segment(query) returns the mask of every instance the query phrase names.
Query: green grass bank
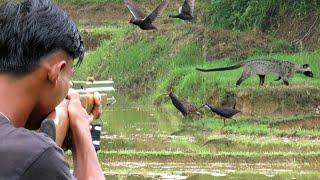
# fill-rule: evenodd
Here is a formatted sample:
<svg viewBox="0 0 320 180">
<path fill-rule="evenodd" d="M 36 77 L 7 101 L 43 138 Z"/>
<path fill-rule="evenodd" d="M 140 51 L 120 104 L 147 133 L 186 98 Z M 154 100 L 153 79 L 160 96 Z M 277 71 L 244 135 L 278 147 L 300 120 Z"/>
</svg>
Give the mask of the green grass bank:
<svg viewBox="0 0 320 180">
<path fill-rule="evenodd" d="M 271 40 L 266 42 L 264 47 L 258 48 L 254 46 L 247 46 L 246 59 L 236 58 L 223 58 L 207 61 L 206 54 L 209 46 L 207 41 L 211 38 L 210 32 L 215 31 L 196 25 L 182 24 L 177 27 L 169 27 L 161 31 L 151 32 L 142 32 L 127 25 L 109 25 L 91 29 L 89 35 L 108 34 L 108 38 L 100 42 L 95 50 L 87 53 L 85 62 L 76 70 L 75 79 L 84 79 L 88 76 L 92 76 L 98 79 L 113 79 L 116 84 L 117 91 L 121 94 L 140 101 L 160 105 L 168 102 L 168 98 L 162 95 L 172 88 L 178 96 L 195 104 L 199 104 L 206 101 L 216 104 L 232 106 L 235 102 L 241 109 L 249 108 L 245 114 L 261 113 L 267 113 L 260 110 L 266 107 L 272 107 L 274 112 L 284 113 L 294 111 L 306 113 L 313 111 L 317 108 L 319 97 L 319 87 L 320 83 L 319 72 L 320 64 L 318 60 L 320 50 L 293 53 L 281 52 L 273 52 L 271 48 L 275 42 Z M 232 65 L 244 60 L 251 60 L 258 58 L 268 58 L 291 61 L 297 63 L 310 65 L 314 73 L 314 79 L 297 74 L 290 81 L 290 86 L 286 87 L 282 82 L 275 82 L 276 76 L 267 76 L 265 86 L 261 88 L 257 85 L 259 81 L 258 77 L 251 77 L 238 87 L 234 86 L 242 73 L 241 69 L 223 72 L 205 73 L 196 71 L 195 67 L 222 67 Z M 217 51 L 223 53 L 229 53 L 229 48 Z M 232 32 L 229 36 L 232 38 L 239 35 Z M 246 43 L 240 39 L 238 43 Z"/>
</svg>

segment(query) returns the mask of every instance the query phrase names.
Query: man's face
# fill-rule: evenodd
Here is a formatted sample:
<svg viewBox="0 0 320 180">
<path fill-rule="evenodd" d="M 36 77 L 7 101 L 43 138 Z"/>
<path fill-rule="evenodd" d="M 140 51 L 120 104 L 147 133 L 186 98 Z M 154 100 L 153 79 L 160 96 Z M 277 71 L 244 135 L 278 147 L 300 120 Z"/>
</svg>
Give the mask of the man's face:
<svg viewBox="0 0 320 180">
<path fill-rule="evenodd" d="M 53 111 L 58 104 L 67 96 L 68 91 L 70 87 L 70 82 L 73 72 L 73 59 L 69 56 L 63 51 L 59 51 L 49 56 L 47 56 L 49 64 L 47 68 L 48 68 L 47 80 L 45 80 L 44 86 L 38 88 L 43 88 L 39 97 L 39 101 L 35 107 L 29 118 L 27 122 L 27 126 L 31 129 L 39 127 L 42 121 L 49 113 Z"/>
</svg>

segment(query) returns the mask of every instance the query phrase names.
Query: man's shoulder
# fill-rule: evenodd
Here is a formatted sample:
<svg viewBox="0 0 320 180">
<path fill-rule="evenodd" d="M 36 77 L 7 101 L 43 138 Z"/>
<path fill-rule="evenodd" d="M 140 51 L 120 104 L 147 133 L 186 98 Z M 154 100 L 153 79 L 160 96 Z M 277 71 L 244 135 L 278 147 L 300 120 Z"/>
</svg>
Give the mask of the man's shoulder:
<svg viewBox="0 0 320 180">
<path fill-rule="evenodd" d="M 37 152 L 43 151 L 48 148 L 56 146 L 55 142 L 49 137 L 46 134 L 28 130 L 24 128 L 8 128 L 6 133 L 0 133 L 0 151 L 4 148 L 8 148 L 13 149 L 13 148 L 18 151 L 23 151 L 20 153 L 29 153 L 29 151 L 33 152 Z"/>
<path fill-rule="evenodd" d="M 39 133 L 22 128 L 16 128 L 8 124 L 0 126 L 0 167 L 3 167 L 1 173 L 0 171 L 0 176 L 7 174 L 8 176 L 12 176 L 10 174 L 19 176 L 23 174 L 41 155 L 49 149 L 53 149 L 56 151 L 61 151 L 58 153 L 62 153 L 61 149 L 56 146 L 55 142 L 43 133 Z"/>
</svg>

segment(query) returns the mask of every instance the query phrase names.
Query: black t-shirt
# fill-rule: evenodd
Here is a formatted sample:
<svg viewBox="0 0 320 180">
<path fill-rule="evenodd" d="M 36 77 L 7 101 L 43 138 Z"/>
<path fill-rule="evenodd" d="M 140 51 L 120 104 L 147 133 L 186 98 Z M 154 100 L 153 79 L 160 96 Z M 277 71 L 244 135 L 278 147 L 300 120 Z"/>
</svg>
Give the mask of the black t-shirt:
<svg viewBox="0 0 320 180">
<path fill-rule="evenodd" d="M 0 113 L 0 180 L 29 179 L 35 180 L 40 179 L 63 179 L 74 179 L 69 170 L 68 165 L 64 158 L 62 149 L 57 146 L 53 140 L 43 133 L 38 133 L 22 128 L 15 128 L 9 121 L 9 120 Z"/>
</svg>

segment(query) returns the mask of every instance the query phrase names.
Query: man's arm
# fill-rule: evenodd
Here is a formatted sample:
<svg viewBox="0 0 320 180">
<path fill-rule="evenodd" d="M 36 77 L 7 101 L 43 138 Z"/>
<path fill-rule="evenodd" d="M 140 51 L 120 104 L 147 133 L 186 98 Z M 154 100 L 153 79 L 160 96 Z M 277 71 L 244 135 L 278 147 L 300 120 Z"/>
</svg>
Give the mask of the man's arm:
<svg viewBox="0 0 320 180">
<path fill-rule="evenodd" d="M 65 180 L 74 179 L 74 178 L 71 174 L 67 163 L 64 159 L 62 150 L 54 146 L 52 146 L 44 151 L 32 164 L 24 173 L 21 177 L 22 180 L 26 179 L 27 180 L 31 180 L 29 179 L 35 180 L 50 179 Z"/>
<path fill-rule="evenodd" d="M 92 143 L 91 135 L 89 126 L 91 121 L 96 117 L 100 116 L 101 112 L 101 98 L 96 96 L 95 97 L 95 104 L 92 113 L 88 114 L 81 104 L 79 94 L 70 92 L 68 95 L 69 103 L 68 107 L 70 126 L 72 137 L 73 146 L 72 150 L 74 165 L 74 175 L 79 179 L 96 179 L 94 180 L 104 179 L 102 172 L 98 159 L 96 152 Z"/>
</svg>

